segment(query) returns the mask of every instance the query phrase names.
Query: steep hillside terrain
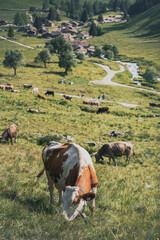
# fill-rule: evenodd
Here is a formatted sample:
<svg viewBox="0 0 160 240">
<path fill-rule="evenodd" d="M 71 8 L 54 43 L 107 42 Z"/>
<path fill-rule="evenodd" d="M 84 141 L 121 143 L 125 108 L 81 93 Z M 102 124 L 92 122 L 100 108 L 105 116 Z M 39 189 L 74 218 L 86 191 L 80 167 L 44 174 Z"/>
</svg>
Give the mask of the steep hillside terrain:
<svg viewBox="0 0 160 240">
<path fill-rule="evenodd" d="M 135 35 L 144 36 L 160 37 L 160 30 L 159 25 L 160 27 L 160 3 L 150 9 L 132 19 L 127 27 L 130 27 L 131 29 L 135 34 Z"/>
<path fill-rule="evenodd" d="M 32 0 L 23 1 L 17 0 L 12 0 L 4 1 L 0 0 L 0 9 L 28 9 L 33 6 L 35 7 L 42 8 L 42 5 L 44 1 L 42 0 L 38 0 L 33 2 Z"/>
</svg>

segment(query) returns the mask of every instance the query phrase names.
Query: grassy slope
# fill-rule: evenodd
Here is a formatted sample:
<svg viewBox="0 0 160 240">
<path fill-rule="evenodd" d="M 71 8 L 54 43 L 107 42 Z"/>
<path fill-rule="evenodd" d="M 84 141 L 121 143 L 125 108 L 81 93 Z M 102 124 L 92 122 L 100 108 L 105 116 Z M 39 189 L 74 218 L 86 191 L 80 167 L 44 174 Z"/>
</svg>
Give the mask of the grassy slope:
<svg viewBox="0 0 160 240">
<path fill-rule="evenodd" d="M 42 8 L 42 5 L 44 1 L 42 0 L 37 0 L 33 2 L 32 0 L 27 0 L 23 1 L 17 0 L 8 0 L 6 1 L 0 0 L 0 9 L 28 9 L 33 6 L 33 7 Z"/>
<path fill-rule="evenodd" d="M 102 79 L 106 74 L 101 68 L 93 64 L 92 59 L 87 59 L 83 64 L 79 64 L 66 78 L 67 82 L 72 81 L 76 82 L 75 86 L 61 85 L 57 83 L 63 76 L 64 70 L 59 68 L 55 55 L 45 70 L 42 64 L 34 64 L 34 58 L 40 50 L 36 49 L 32 50 L 15 45 L 0 39 L 1 52 L 0 57 L 0 84 L 11 83 L 22 92 L 18 94 L 0 90 L 0 117 L 1 121 L 0 130 L 0 135 L 6 127 L 12 123 L 16 123 L 19 129 L 17 143 L 13 147 L 4 143 L 0 143 L 0 165 L 1 169 L 0 180 L 0 216 L 1 240 L 22 239 L 41 240 L 62 239 L 66 240 L 71 239 L 90 240 L 105 239 L 109 240 L 116 239 L 130 240 L 155 239 L 160 236 L 159 185 L 160 178 L 159 135 L 159 117 L 152 117 L 159 114 L 159 108 L 149 107 L 149 102 L 159 102 L 159 95 L 142 91 L 111 86 L 97 86 L 87 83 L 91 80 Z M 96 164 L 94 157 L 92 157 L 99 181 L 96 203 L 96 211 L 93 218 L 87 207 L 85 211 L 88 223 L 87 228 L 80 216 L 70 223 L 66 222 L 60 213 L 60 208 L 57 204 L 50 210 L 49 205 L 49 195 L 46 178 L 44 175 L 37 184 L 34 178 L 43 166 L 41 156 L 42 149 L 46 143 L 42 137 L 43 144 L 38 144 L 41 136 L 30 133 L 48 134 L 55 132 L 59 134 L 69 134 L 75 138 L 75 142 L 86 148 L 91 154 L 97 151 L 99 147 L 88 147 L 84 142 L 91 141 L 105 143 L 111 141 L 134 141 L 136 156 L 132 157 L 129 165 L 125 163 L 125 158 L 117 159 L 118 167 L 107 165 L 107 158 L 105 164 Z M 73 94 L 77 95 L 84 91 L 86 97 L 96 97 L 100 94 L 105 94 L 107 100 L 112 99 L 115 103 L 101 103 L 101 106 L 109 106 L 111 113 L 107 115 L 103 114 L 99 115 L 95 114 L 96 107 L 83 106 L 82 99 L 74 99 L 71 103 L 56 94 L 54 98 L 49 96 L 46 101 L 40 100 L 28 90 L 23 89 L 23 83 L 33 84 L 36 88 L 38 85 L 41 95 L 47 89 L 68 94 Z M 23 50 L 25 57 L 26 67 L 20 67 L 17 71 L 17 77 L 13 77 L 13 70 L 4 68 L 2 63 L 6 49 L 18 49 Z M 45 40 L 34 38 L 25 38 L 16 32 L 17 40 L 35 47 L 39 43 L 43 46 Z M 108 135 L 111 130 L 130 131 L 126 135 L 115 138 Z M 118 102 L 142 103 L 138 108 L 127 108 L 116 103 Z M 28 113 L 29 106 L 47 113 L 38 115 Z M 149 59 L 157 58 L 156 45 L 152 44 L 152 55 Z M 136 49 L 132 40 L 128 54 L 132 55 Z M 140 54 L 145 54 L 141 40 L 139 47 Z M 113 69 L 118 70 L 118 65 L 107 62 Z M 113 36 L 125 37 L 116 31 Z M 123 75 L 125 79 L 129 79 L 127 70 Z M 58 194 L 55 189 L 55 200 L 58 201 Z"/>
<path fill-rule="evenodd" d="M 128 26 L 132 32 L 133 31 L 136 36 L 143 36 L 156 37 L 160 37 L 160 28 L 159 30 L 160 22 L 160 3 L 150 9 L 139 15 L 129 22 Z"/>
</svg>

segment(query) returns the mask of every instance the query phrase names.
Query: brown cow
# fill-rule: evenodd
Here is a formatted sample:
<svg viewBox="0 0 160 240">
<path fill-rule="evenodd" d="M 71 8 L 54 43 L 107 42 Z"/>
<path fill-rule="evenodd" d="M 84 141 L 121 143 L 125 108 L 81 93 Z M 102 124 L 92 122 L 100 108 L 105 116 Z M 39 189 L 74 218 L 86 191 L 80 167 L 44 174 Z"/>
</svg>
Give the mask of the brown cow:
<svg viewBox="0 0 160 240">
<path fill-rule="evenodd" d="M 12 88 L 11 92 L 19 93 L 21 91 L 17 90 L 13 90 Z"/>
<path fill-rule="evenodd" d="M 12 125 L 8 127 L 0 137 L 0 141 L 3 140 L 7 140 L 9 145 L 9 138 L 11 141 L 12 146 L 13 144 L 12 138 L 15 138 L 15 144 L 16 142 L 17 133 L 18 129 L 17 126 L 14 124 L 12 124 Z"/>
<path fill-rule="evenodd" d="M 133 151 L 133 154 L 135 154 L 134 151 L 134 146 L 133 142 L 109 142 L 111 143 L 104 144 L 100 150 L 95 154 L 96 162 L 99 162 L 101 158 L 103 161 L 103 156 L 108 157 L 109 157 L 109 163 L 110 165 L 111 161 L 112 158 L 116 166 L 117 165 L 115 160 L 115 156 L 120 157 L 123 155 L 126 155 L 127 159 L 126 158 L 126 163 L 128 160 L 128 164 L 129 163 L 132 151 Z"/>
<path fill-rule="evenodd" d="M 84 99 L 83 104 L 88 104 L 89 106 L 91 102 L 89 100 L 85 100 Z"/>
<path fill-rule="evenodd" d="M 72 101 L 72 97 L 65 95 L 63 95 L 64 98 L 68 100 Z"/>
<path fill-rule="evenodd" d="M 32 109 L 30 106 L 29 111 L 29 112 L 34 113 L 39 113 L 39 111 L 35 109 Z"/>
<path fill-rule="evenodd" d="M 38 94 L 37 93 L 38 98 L 45 99 L 46 101 L 47 98 L 45 96 Z"/>
<path fill-rule="evenodd" d="M 101 107 L 99 108 L 98 109 L 96 113 L 98 114 L 101 113 L 110 113 L 109 108 L 110 107 Z"/>
<path fill-rule="evenodd" d="M 50 194 L 50 203 L 54 204 L 53 195 L 54 186 L 58 189 L 59 193 L 59 201 L 61 201 L 63 205 L 63 214 L 68 221 L 73 220 L 79 213 L 84 214 L 81 211 L 85 205 L 87 200 L 91 211 L 94 211 L 95 205 L 95 200 L 98 182 L 92 160 L 89 154 L 85 149 L 78 145 L 74 143 L 67 143 L 63 145 L 60 143 L 52 142 L 42 150 L 42 156 L 44 165 L 44 169 L 39 173 L 37 177 L 41 176 L 45 170 L 47 175 Z"/>
</svg>

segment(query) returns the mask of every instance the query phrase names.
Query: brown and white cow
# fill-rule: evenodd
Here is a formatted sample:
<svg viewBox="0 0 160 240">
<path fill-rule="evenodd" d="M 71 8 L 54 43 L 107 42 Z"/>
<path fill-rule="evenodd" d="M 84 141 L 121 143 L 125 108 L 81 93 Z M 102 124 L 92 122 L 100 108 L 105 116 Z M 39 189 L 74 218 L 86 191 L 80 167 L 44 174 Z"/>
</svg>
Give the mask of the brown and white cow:
<svg viewBox="0 0 160 240">
<path fill-rule="evenodd" d="M 126 163 L 128 160 L 128 164 L 129 163 L 132 151 L 133 151 L 133 154 L 135 154 L 134 151 L 134 143 L 132 142 L 109 142 L 111 143 L 104 144 L 99 151 L 95 154 L 96 162 L 99 162 L 101 158 L 103 160 L 104 160 L 103 157 L 109 157 L 109 163 L 110 165 L 111 161 L 112 158 L 114 162 L 116 166 L 117 165 L 115 159 L 115 157 L 121 157 L 122 155 L 126 155 L 127 159 L 126 158 Z"/>
<path fill-rule="evenodd" d="M 94 105 L 99 106 L 100 105 L 99 101 L 92 101 L 91 100 L 90 105 Z"/>
<path fill-rule="evenodd" d="M 16 139 L 18 130 L 17 126 L 14 124 L 12 124 L 12 125 L 8 127 L 0 137 L 0 141 L 3 140 L 7 140 L 9 145 L 9 138 L 11 141 L 12 146 L 13 144 L 12 138 L 15 138 L 15 142 L 16 144 Z"/>
<path fill-rule="evenodd" d="M 53 195 L 54 186 L 58 189 L 59 193 L 59 202 L 62 202 L 63 206 L 62 208 L 63 214 L 68 221 L 70 221 L 74 219 L 82 209 L 87 200 L 89 202 L 89 206 L 91 211 L 93 212 L 95 207 L 95 199 L 97 190 L 97 186 L 98 182 L 94 167 L 91 158 L 89 154 L 85 149 L 78 145 L 74 143 L 67 143 L 63 145 L 59 143 L 51 142 L 50 145 L 45 147 L 42 152 L 42 156 L 44 164 L 44 169 L 39 173 L 37 177 L 41 176 L 45 170 L 47 175 L 50 194 L 50 203 L 54 204 Z"/>
<path fill-rule="evenodd" d="M 13 85 L 9 84 L 8 83 L 5 87 L 5 90 L 12 90 L 13 89 Z"/>
</svg>

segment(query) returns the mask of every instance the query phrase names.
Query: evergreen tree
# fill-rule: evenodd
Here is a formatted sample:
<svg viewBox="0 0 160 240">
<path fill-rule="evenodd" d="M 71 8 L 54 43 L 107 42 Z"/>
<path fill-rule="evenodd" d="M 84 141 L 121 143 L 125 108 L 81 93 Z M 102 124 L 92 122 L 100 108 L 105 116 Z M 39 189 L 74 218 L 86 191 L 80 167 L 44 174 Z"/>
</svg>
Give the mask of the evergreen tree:
<svg viewBox="0 0 160 240">
<path fill-rule="evenodd" d="M 77 60 L 78 58 L 81 62 L 82 64 L 83 60 L 85 60 L 85 55 L 82 53 L 78 53 L 77 56 Z"/>
<path fill-rule="evenodd" d="M 18 26 L 21 26 L 22 24 L 22 18 L 20 13 L 18 12 L 17 12 L 14 17 L 14 24 Z"/>
<path fill-rule="evenodd" d="M 104 57 L 109 59 L 109 60 L 113 59 L 114 55 L 114 53 L 110 50 L 108 50 L 106 51 L 104 56 L 106 56 Z"/>
<path fill-rule="evenodd" d="M 42 19 L 41 18 L 37 16 L 34 21 L 33 26 L 37 28 L 37 33 L 39 30 L 42 26 Z"/>
<path fill-rule="evenodd" d="M 93 22 L 92 22 L 89 30 L 89 34 L 93 36 L 97 36 L 97 28 L 95 23 Z"/>
<path fill-rule="evenodd" d="M 103 21 L 103 15 L 101 13 L 98 17 L 98 21 L 102 23 Z"/>
<path fill-rule="evenodd" d="M 10 26 L 8 32 L 8 36 L 9 38 L 13 38 L 14 36 L 14 31 L 12 26 Z"/>
<path fill-rule="evenodd" d="M 56 9 L 53 7 L 52 7 L 49 9 L 48 20 L 50 20 L 52 21 L 56 19 Z"/>
<path fill-rule="evenodd" d="M 82 22 L 86 22 L 88 19 L 88 14 L 86 9 L 85 8 L 82 14 L 81 20 Z"/>
<path fill-rule="evenodd" d="M 16 75 L 17 66 L 18 68 L 19 66 L 23 65 L 23 62 L 24 56 L 21 50 L 7 50 L 5 53 L 5 58 L 3 62 L 4 67 L 13 68 L 14 70 L 14 75 Z"/>
</svg>

